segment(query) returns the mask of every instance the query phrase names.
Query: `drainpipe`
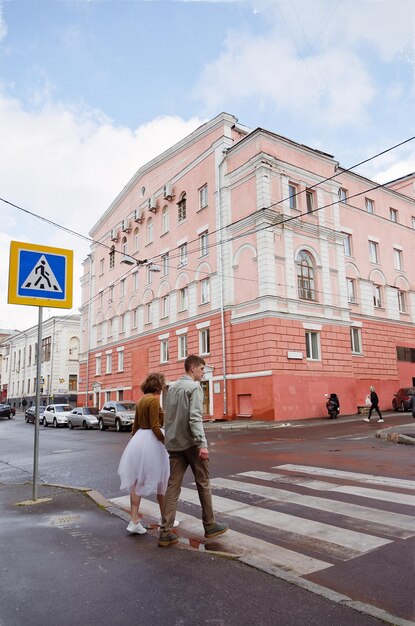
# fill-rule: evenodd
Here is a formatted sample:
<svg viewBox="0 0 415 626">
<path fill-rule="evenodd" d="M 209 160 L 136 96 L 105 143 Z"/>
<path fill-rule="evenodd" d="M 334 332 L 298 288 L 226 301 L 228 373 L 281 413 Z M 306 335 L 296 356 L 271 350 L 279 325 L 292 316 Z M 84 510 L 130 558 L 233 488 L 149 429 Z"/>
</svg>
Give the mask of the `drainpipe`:
<svg viewBox="0 0 415 626">
<path fill-rule="evenodd" d="M 56 319 L 54 316 L 53 321 L 53 327 L 51 347 L 51 352 L 50 375 L 50 382 L 48 390 L 48 403 L 49 405 L 49 400 L 50 396 L 54 400 L 53 385 L 53 375 L 54 363 L 55 341 L 55 333 L 56 335 L 55 328 Z"/>
<path fill-rule="evenodd" d="M 88 256 L 90 260 L 89 267 L 89 291 L 88 314 L 88 334 L 87 347 L 86 370 L 86 377 L 85 400 L 85 406 L 88 406 L 88 397 L 89 375 L 89 348 L 91 340 L 91 314 L 92 292 L 92 254 L 89 254 Z M 82 327 L 81 329 L 81 335 L 82 333 Z"/>
<path fill-rule="evenodd" d="M 222 186 L 221 178 L 222 172 L 222 167 L 226 159 L 226 149 L 222 151 L 224 155 L 218 166 L 218 178 L 216 191 L 218 199 L 218 214 L 219 244 L 219 265 L 220 287 L 220 307 L 221 329 L 222 357 L 223 383 L 223 415 L 227 416 L 227 374 L 226 351 L 225 321 L 224 310 L 224 298 L 223 294 L 224 288 L 223 263 L 222 238 L 221 196 Z"/>
</svg>

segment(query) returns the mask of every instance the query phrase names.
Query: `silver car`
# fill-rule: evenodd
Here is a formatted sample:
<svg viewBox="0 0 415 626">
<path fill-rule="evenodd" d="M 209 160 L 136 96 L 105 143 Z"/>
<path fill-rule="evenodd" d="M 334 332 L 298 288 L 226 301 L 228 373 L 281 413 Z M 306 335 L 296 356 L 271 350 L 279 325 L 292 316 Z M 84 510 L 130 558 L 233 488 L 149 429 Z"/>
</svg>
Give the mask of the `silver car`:
<svg viewBox="0 0 415 626">
<path fill-rule="evenodd" d="M 109 427 L 113 427 L 118 433 L 125 429 L 127 430 L 131 430 L 134 421 L 136 404 L 134 402 L 126 401 L 108 401 L 103 406 L 99 413 L 99 429 L 102 431 Z"/>
<path fill-rule="evenodd" d="M 71 406 L 67 404 L 50 404 L 52 405 L 47 405 L 43 414 L 43 426 L 47 427 L 50 423 L 56 428 L 60 425 L 67 426 L 68 422 L 69 416 L 72 410 Z"/>
<path fill-rule="evenodd" d="M 68 426 L 71 430 L 76 427 L 82 427 L 85 429 L 91 429 L 98 426 L 98 416 L 99 412 L 96 407 L 75 407 L 71 412 L 68 419 Z"/>
</svg>

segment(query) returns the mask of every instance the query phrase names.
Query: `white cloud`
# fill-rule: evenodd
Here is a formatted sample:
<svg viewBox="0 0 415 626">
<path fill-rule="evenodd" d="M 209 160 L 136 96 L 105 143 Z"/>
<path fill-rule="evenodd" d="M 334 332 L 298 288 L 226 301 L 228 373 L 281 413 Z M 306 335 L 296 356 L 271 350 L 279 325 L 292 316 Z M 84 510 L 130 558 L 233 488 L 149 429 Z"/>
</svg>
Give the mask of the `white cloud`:
<svg viewBox="0 0 415 626">
<path fill-rule="evenodd" d="M 204 122 L 196 117 L 186 120 L 176 117 L 160 117 L 133 130 L 116 126 L 99 111 L 73 109 L 48 102 L 35 112 L 25 110 L 20 101 L 10 98 L 3 94 L 0 98 L 0 135 L 2 139 L 2 149 L 0 153 L 0 170 L 2 174 L 2 186 L 0 196 L 22 207 L 85 235 L 139 167 L 191 132 Z M 1 267 L 8 268 L 8 245 L 11 239 L 73 249 L 75 253 L 75 304 L 79 306 L 79 279 L 82 260 L 88 251 L 88 244 L 83 241 L 5 204 L 0 202 L 2 236 L 1 243 Z M 0 274 L 0 293 L 4 294 L 0 301 L 0 326 L 21 325 L 23 319 L 33 319 L 32 307 L 6 305 L 7 272 Z"/>
</svg>

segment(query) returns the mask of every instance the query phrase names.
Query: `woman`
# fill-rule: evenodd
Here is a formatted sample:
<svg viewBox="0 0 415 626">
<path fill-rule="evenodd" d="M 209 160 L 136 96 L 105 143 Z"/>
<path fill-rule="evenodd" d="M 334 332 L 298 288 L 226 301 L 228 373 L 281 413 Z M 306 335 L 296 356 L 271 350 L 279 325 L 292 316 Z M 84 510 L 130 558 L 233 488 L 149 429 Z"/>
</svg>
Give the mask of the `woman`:
<svg viewBox="0 0 415 626">
<path fill-rule="evenodd" d="M 164 413 L 160 406 L 159 398 L 165 386 L 165 378 L 163 374 L 151 373 L 141 385 L 144 396 L 137 404 L 135 418 L 132 430 L 132 438 L 127 445 L 121 458 L 118 470 L 121 481 L 121 488 L 130 490 L 131 514 L 131 520 L 126 529 L 131 533 L 143 534 L 147 531 L 139 521 L 139 509 L 141 497 L 156 493 L 161 512 L 169 475 L 169 461 L 168 454 L 164 446 L 164 433 L 162 429 L 164 417 Z"/>
<path fill-rule="evenodd" d="M 384 420 L 380 411 L 379 406 L 379 399 L 374 387 L 372 385 L 370 388 L 370 401 L 371 403 L 369 411 L 368 417 L 364 418 L 364 421 L 369 422 L 370 422 L 372 412 L 374 409 L 377 413 L 379 417 L 378 422 L 383 424 Z"/>
</svg>

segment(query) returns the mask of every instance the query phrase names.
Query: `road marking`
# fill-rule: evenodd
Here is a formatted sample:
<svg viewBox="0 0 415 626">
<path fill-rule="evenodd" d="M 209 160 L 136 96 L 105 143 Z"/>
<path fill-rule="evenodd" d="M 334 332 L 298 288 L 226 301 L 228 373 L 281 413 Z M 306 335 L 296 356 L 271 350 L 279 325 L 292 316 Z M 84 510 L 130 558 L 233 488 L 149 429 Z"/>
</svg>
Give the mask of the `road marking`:
<svg viewBox="0 0 415 626">
<path fill-rule="evenodd" d="M 288 532 L 294 535 L 311 538 L 319 541 L 322 550 L 326 550 L 328 554 L 333 554 L 333 544 L 345 548 L 343 560 L 348 559 L 392 542 L 389 540 L 351 530 L 330 525 L 279 512 L 248 505 L 231 499 L 213 495 L 213 506 L 215 511 L 246 520 L 255 520 L 255 524 L 259 524 L 263 526 Z M 179 500 L 195 504 L 200 504 L 197 491 L 186 488 L 182 488 Z M 351 551 L 348 555 L 347 550 Z"/>
<path fill-rule="evenodd" d="M 283 474 L 257 471 L 250 471 L 237 474 L 236 476 L 245 477 L 274 482 L 281 482 L 301 486 L 311 490 L 336 492 L 359 496 L 365 498 L 401 504 L 408 506 L 415 506 L 415 496 L 401 493 L 355 486 L 339 485 L 335 483 L 320 481 L 310 478 L 304 477 L 291 476 Z"/>
<path fill-rule="evenodd" d="M 275 567 L 279 567 L 285 571 L 300 576 L 306 575 L 332 567 L 332 564 L 273 544 L 230 529 L 220 539 L 221 550 L 240 556 L 250 556 L 254 555 L 262 562 Z M 179 512 L 176 518 L 181 522 L 178 528 L 179 536 L 181 530 L 185 533 L 198 537 L 203 536 L 203 526 L 200 518 L 185 513 Z M 142 498 L 140 505 L 140 511 L 144 517 L 145 522 L 147 517 L 158 522 L 160 515 L 158 504 Z M 111 499 L 110 501 L 121 508 L 129 509 L 129 496 Z"/>
<path fill-rule="evenodd" d="M 380 485 L 397 487 L 415 490 L 415 481 L 403 479 L 399 479 L 381 476 L 344 471 L 311 466 L 288 464 L 283 464 L 285 465 L 274 466 L 275 469 L 299 472 L 314 475 L 331 476 L 329 477 L 374 484 L 380 484 Z"/>
<path fill-rule="evenodd" d="M 228 479 L 218 478 L 210 480 L 213 486 L 222 489 L 227 489 L 267 498 L 273 501 L 286 502 L 339 515 L 370 522 L 376 524 L 377 529 L 371 528 L 371 532 L 376 532 L 394 537 L 407 538 L 415 535 L 415 518 L 409 515 L 395 513 L 340 501 L 294 493 L 281 489 L 248 483 L 244 483 Z"/>
</svg>

